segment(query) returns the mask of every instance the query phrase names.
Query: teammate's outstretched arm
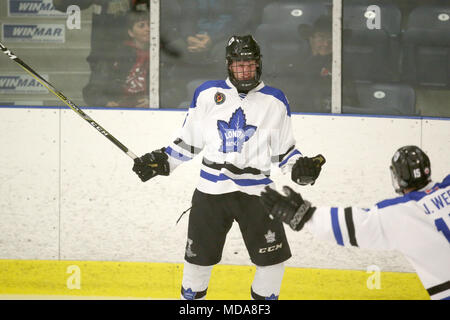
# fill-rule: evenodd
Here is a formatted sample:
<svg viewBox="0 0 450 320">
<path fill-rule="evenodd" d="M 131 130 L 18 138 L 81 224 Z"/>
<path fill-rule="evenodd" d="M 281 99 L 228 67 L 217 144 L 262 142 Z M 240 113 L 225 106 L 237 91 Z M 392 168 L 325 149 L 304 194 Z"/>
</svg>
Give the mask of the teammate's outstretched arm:
<svg viewBox="0 0 450 320">
<path fill-rule="evenodd" d="M 448 217 L 448 212 L 442 209 L 449 207 L 436 206 L 436 200 L 450 192 L 450 174 L 442 182 L 436 183 L 431 180 L 431 165 L 428 157 L 420 148 L 410 145 L 398 148 L 391 160 L 390 170 L 393 188 L 400 196 L 395 198 L 382 200 L 369 208 L 328 206 L 313 207 L 298 194 L 288 187 L 284 187 L 284 195 L 268 187 L 261 193 L 261 201 L 266 209 L 265 213 L 275 219 L 279 219 L 297 231 L 306 228 L 317 239 L 334 243 L 342 246 L 378 250 L 395 250 L 402 253 L 415 269 L 424 286 L 433 300 L 450 299 L 449 263 L 450 259 L 448 225 L 445 221 Z"/>
<path fill-rule="evenodd" d="M 394 248 L 389 238 L 390 235 L 385 232 L 386 225 L 396 224 L 400 224 L 404 216 L 400 214 L 380 215 L 376 206 L 369 209 L 365 209 L 356 207 L 313 207 L 309 201 L 303 199 L 301 195 L 297 193 L 287 186 L 283 187 L 284 195 L 268 187 L 262 192 L 260 200 L 266 209 L 266 213 L 273 219 L 278 219 L 289 225 L 295 231 L 300 231 L 306 226 L 315 238 L 348 247 L 354 246 L 362 248 L 380 250 L 390 250 Z M 388 221 L 385 221 L 388 215 Z"/>
</svg>

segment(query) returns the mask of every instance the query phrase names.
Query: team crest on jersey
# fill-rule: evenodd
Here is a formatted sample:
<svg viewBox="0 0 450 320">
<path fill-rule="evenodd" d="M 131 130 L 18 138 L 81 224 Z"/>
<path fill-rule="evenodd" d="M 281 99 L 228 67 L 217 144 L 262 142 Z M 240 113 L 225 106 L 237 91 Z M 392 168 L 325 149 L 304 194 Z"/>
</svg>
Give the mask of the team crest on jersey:
<svg viewBox="0 0 450 320">
<path fill-rule="evenodd" d="M 232 115 L 228 123 L 227 121 L 219 120 L 217 122 L 219 134 L 222 140 L 222 144 L 219 150 L 224 153 L 236 152 L 241 153 L 244 142 L 248 141 L 254 134 L 257 128 L 256 126 L 248 125 L 246 123 L 246 117 L 244 112 L 240 106 Z"/>
<path fill-rule="evenodd" d="M 225 95 L 223 93 L 219 92 L 217 92 L 214 97 L 214 100 L 217 105 L 223 104 L 225 101 Z"/>
</svg>

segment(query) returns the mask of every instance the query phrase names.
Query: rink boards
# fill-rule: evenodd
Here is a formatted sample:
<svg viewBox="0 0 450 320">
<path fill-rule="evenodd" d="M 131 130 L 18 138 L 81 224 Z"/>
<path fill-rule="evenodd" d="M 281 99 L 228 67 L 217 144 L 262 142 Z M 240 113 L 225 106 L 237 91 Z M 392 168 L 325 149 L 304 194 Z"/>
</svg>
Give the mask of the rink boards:
<svg viewBox="0 0 450 320">
<path fill-rule="evenodd" d="M 8 279 L 9 286 L 0 285 L 0 294 L 51 294 L 99 296 L 126 296 L 130 292 L 138 297 L 178 298 L 187 227 L 187 215 L 176 225 L 179 215 L 190 206 L 190 198 L 197 183 L 201 156 L 179 168 L 169 177 L 158 177 L 144 184 L 131 172 L 132 160 L 68 108 L 1 108 L 0 145 L 3 151 L 0 161 L 0 260 L 1 280 Z M 328 161 L 314 187 L 297 187 L 277 171 L 273 177 L 278 187 L 287 184 L 301 191 L 305 198 L 317 205 L 354 205 L 369 206 L 382 199 L 394 197 L 388 169 L 390 157 L 399 146 L 416 143 L 431 157 L 433 179 L 440 180 L 447 174 L 450 142 L 450 122 L 446 119 L 294 114 L 292 120 L 298 149 L 306 155 L 323 154 Z M 353 248 L 348 249 L 314 240 L 307 232 L 297 233 L 287 230 L 293 256 L 288 262 L 282 290 L 284 299 L 357 298 L 378 298 L 384 294 L 386 298 L 423 298 L 424 290 L 407 260 L 397 252 L 377 252 Z M 174 137 L 175 130 L 183 123 L 185 112 L 150 110 L 88 110 L 84 111 L 139 156 L 168 144 Z M 246 299 L 254 272 L 237 227 L 233 225 L 226 243 L 221 264 L 214 269 L 208 299 L 233 297 Z M 44 264 L 43 271 L 61 269 L 63 274 L 55 273 L 58 283 L 67 278 L 66 267 L 72 260 L 85 266 L 82 290 L 57 289 L 57 284 L 42 288 L 43 281 L 39 269 Z M 104 279 L 104 288 L 96 282 L 100 277 L 89 278 L 90 270 L 95 274 L 117 273 L 119 266 L 126 266 L 122 280 L 111 281 L 118 284 L 131 282 L 135 284 L 114 289 Z M 373 266 L 382 272 L 381 290 L 367 288 L 368 270 Z M 402 284 L 397 291 L 387 291 L 389 281 Z M 230 289 L 222 288 L 220 283 L 230 284 Z M 132 278 L 137 269 L 141 270 L 138 277 Z"/>
</svg>

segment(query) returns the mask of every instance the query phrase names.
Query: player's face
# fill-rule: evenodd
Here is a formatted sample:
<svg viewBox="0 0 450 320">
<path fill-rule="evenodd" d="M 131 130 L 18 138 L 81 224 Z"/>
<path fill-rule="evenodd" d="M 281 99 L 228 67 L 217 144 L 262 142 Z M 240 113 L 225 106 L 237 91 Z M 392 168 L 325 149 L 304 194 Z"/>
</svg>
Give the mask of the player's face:
<svg viewBox="0 0 450 320">
<path fill-rule="evenodd" d="M 319 55 L 323 56 L 331 54 L 332 50 L 332 38 L 331 33 L 325 32 L 317 32 L 313 34 L 313 35 L 310 39 L 310 43 L 313 55 Z"/>
<path fill-rule="evenodd" d="M 238 80 L 250 80 L 256 77 L 257 64 L 255 60 L 250 60 L 246 61 L 240 60 L 242 61 L 233 61 L 230 66 L 231 71 L 233 72 L 234 77 Z"/>
</svg>

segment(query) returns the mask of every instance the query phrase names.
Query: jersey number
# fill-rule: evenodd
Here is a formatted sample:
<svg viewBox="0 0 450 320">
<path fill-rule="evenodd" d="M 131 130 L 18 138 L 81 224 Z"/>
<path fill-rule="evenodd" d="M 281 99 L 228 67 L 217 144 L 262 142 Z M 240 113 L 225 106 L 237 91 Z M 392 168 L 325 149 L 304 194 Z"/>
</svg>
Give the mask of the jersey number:
<svg viewBox="0 0 450 320">
<path fill-rule="evenodd" d="M 435 224 L 437 228 L 438 231 L 442 232 L 448 241 L 450 242 L 450 232 L 449 228 L 445 222 L 443 218 L 440 218 L 435 220 Z M 450 214 L 449 215 L 450 217 Z"/>
</svg>

